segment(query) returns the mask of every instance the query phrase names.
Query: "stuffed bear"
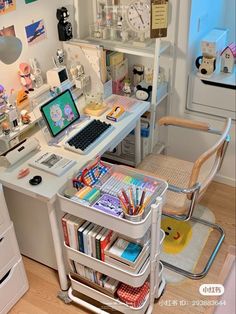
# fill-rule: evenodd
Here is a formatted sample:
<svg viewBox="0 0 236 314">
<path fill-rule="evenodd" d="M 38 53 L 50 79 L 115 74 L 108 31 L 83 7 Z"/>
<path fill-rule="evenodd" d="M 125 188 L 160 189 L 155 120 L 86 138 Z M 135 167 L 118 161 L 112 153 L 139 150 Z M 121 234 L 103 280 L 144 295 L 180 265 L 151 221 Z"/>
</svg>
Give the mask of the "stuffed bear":
<svg viewBox="0 0 236 314">
<path fill-rule="evenodd" d="M 136 86 L 136 90 L 135 97 L 140 100 L 145 101 L 149 101 L 151 97 L 152 90 L 152 86 L 147 84 L 145 81 L 143 81 L 138 85 Z"/>
</svg>

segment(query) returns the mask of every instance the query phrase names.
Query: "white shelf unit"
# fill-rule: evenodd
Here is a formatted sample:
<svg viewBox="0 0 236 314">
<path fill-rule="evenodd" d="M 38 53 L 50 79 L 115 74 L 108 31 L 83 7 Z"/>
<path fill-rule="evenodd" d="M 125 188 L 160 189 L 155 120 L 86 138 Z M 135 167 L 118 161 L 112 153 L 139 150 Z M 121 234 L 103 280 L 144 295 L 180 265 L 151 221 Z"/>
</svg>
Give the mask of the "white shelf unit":
<svg viewBox="0 0 236 314">
<path fill-rule="evenodd" d="M 168 27 L 168 37 L 161 39 L 153 39 L 151 44 L 147 45 L 146 47 L 141 45 L 133 44 L 131 40 L 129 42 L 125 42 L 113 40 L 99 39 L 92 38 L 89 33 L 89 25 L 95 23 L 97 15 L 96 11 L 97 5 L 96 6 L 97 0 L 90 0 L 85 2 L 81 0 L 74 0 L 75 16 L 75 20 L 77 27 L 76 31 L 78 39 L 74 39 L 73 42 L 80 42 L 92 44 L 97 46 L 101 46 L 106 49 L 124 53 L 131 56 L 145 58 L 148 64 L 152 63 L 154 71 L 153 84 L 152 83 L 153 88 L 150 111 L 151 112 L 150 123 L 149 148 L 149 153 L 153 151 L 155 145 L 158 144 L 158 139 L 155 138 L 156 134 L 155 130 L 156 122 L 159 112 L 157 112 L 157 108 L 165 99 L 167 104 L 166 113 L 167 115 L 170 111 L 169 109 L 171 98 L 170 94 L 173 86 L 175 58 L 175 46 L 177 35 L 177 24 L 178 18 L 179 2 L 171 0 L 169 1 L 170 7 L 170 19 Z M 157 94 L 159 68 L 160 66 L 160 57 L 165 55 L 165 64 L 166 80 L 168 83 L 168 91 L 159 98 Z M 127 164 L 134 166 L 135 165 L 132 159 L 125 156 L 113 156 L 109 155 L 113 160 L 122 162 L 125 160 Z M 103 3 L 112 3 L 108 1 Z M 130 3 L 128 2 L 123 1 L 123 3 Z"/>
<path fill-rule="evenodd" d="M 133 222 L 117 217 L 78 203 L 63 196 L 63 191 L 72 185 L 70 181 L 59 191 L 58 195 L 61 211 L 74 215 L 101 226 L 110 229 L 131 239 L 141 239 L 150 229 L 150 256 L 138 274 L 134 274 L 116 266 L 99 260 L 71 248 L 65 245 L 66 252 L 69 259 L 77 262 L 122 282 L 135 287 L 139 287 L 143 285 L 145 281 L 150 280 L 150 292 L 145 301 L 140 308 L 133 308 L 115 298 L 110 297 L 70 277 L 71 285 L 68 294 L 72 301 L 89 309 L 96 313 L 108 313 L 73 295 L 73 291 L 77 291 L 98 301 L 103 304 L 121 312 L 127 314 L 138 313 L 136 314 L 152 313 L 154 302 L 160 295 L 159 285 L 163 269 L 159 259 L 161 244 L 164 238 L 164 232 L 160 229 L 161 215 L 162 208 L 165 198 L 165 194 L 168 186 L 166 182 L 158 179 L 160 185 L 155 195 L 155 199 L 144 219 L 139 222 Z M 123 171 L 128 171 L 127 175 L 139 178 L 144 174 L 138 174 L 135 170 L 123 168 Z M 146 176 L 148 178 L 156 181 L 156 177 Z M 118 166 L 120 170 L 123 166 Z"/>
</svg>

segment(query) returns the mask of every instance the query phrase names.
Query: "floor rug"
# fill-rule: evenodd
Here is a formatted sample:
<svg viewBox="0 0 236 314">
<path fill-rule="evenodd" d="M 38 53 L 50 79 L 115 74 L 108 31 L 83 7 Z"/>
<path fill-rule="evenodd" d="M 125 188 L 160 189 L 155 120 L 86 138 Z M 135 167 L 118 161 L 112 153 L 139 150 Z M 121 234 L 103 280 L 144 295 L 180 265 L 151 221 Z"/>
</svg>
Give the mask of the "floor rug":
<svg viewBox="0 0 236 314">
<path fill-rule="evenodd" d="M 160 259 L 176 266 L 184 269 L 189 271 L 193 271 L 196 265 L 212 229 L 204 225 L 198 223 L 192 222 L 182 222 L 178 223 L 178 221 L 174 219 L 171 219 L 163 215 L 162 220 L 162 228 L 166 234 L 163 244 L 162 252 Z M 198 205 L 194 211 L 194 216 L 215 223 L 215 216 L 208 208 Z M 186 277 L 180 275 L 175 272 L 169 270 L 165 268 L 164 273 L 167 283 L 177 283 L 185 279 Z"/>
</svg>

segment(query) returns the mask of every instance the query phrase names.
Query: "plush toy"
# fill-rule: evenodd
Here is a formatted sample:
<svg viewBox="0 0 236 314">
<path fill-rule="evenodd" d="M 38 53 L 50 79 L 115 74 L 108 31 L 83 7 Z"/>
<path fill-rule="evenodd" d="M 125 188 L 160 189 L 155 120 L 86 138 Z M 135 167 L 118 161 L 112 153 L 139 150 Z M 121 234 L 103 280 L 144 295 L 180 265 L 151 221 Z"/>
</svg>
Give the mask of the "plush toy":
<svg viewBox="0 0 236 314">
<path fill-rule="evenodd" d="M 31 68 L 29 64 L 25 63 L 21 63 L 19 66 L 19 70 L 18 73 L 21 85 L 22 85 L 25 91 L 33 91 L 33 84 L 32 79 Z"/>
<path fill-rule="evenodd" d="M 143 81 L 138 85 L 136 86 L 136 90 L 135 97 L 140 100 L 144 101 L 148 101 L 151 98 L 152 86 L 147 84 L 145 81 Z"/>
</svg>

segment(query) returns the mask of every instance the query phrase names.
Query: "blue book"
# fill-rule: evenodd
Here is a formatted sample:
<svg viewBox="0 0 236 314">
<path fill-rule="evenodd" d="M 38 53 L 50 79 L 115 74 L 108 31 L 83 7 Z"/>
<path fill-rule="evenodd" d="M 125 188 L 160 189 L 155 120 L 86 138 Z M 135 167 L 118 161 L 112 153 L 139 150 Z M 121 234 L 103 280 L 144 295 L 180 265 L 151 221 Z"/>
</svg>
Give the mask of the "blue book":
<svg viewBox="0 0 236 314">
<path fill-rule="evenodd" d="M 114 258 L 119 260 L 129 265 L 131 265 L 135 264 L 140 256 L 140 254 L 143 248 L 140 244 L 134 243 L 121 238 L 118 238 L 113 244 L 107 251 L 107 255 L 109 255 Z"/>
</svg>

